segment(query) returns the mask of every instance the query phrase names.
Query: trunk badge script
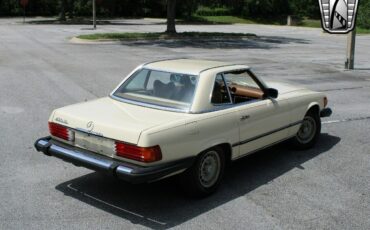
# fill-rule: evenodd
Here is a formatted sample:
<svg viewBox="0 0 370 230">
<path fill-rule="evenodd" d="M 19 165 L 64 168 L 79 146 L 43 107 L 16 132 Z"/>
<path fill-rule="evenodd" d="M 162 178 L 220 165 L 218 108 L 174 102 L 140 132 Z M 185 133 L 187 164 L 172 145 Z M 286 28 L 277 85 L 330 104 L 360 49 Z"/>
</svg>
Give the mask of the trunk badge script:
<svg viewBox="0 0 370 230">
<path fill-rule="evenodd" d="M 93 121 L 89 121 L 86 125 L 87 131 L 92 132 L 94 128 L 94 124 Z"/>
</svg>

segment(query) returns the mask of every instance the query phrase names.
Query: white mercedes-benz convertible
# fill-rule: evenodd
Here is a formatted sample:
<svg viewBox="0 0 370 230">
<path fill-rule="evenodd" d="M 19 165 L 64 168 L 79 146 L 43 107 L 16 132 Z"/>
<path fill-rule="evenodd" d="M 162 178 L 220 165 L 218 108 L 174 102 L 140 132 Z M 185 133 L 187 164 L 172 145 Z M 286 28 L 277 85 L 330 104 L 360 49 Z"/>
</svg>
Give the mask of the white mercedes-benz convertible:
<svg viewBox="0 0 370 230">
<path fill-rule="evenodd" d="M 265 82 L 252 73 L 249 67 L 244 65 L 202 60 L 177 59 L 152 62 L 139 66 L 123 80 L 115 90 L 107 97 L 68 106 L 54 110 L 49 119 L 50 136 L 37 140 L 35 144 L 36 149 L 49 156 L 57 157 L 76 165 L 103 172 L 133 183 L 151 182 L 180 173 L 186 189 L 197 195 L 207 195 L 215 191 L 221 182 L 226 164 L 247 155 L 290 138 L 293 145 L 301 149 L 310 148 L 317 142 L 321 128 L 320 117 L 331 116 L 331 109 L 327 107 L 327 97 L 322 93 L 283 83 Z"/>
</svg>

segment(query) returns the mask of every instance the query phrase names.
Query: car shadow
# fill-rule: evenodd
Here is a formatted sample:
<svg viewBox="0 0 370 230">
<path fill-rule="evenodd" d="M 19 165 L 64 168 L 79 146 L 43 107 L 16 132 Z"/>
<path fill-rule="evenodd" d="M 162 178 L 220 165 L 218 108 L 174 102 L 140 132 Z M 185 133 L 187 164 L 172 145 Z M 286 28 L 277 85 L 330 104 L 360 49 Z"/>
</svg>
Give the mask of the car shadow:
<svg viewBox="0 0 370 230">
<path fill-rule="evenodd" d="M 277 36 L 257 36 L 255 37 L 251 37 L 245 38 L 241 37 L 225 38 L 214 37 L 200 38 L 185 38 L 171 39 L 149 40 L 123 41 L 121 41 L 121 45 L 132 46 L 155 46 L 169 48 L 179 48 L 188 47 L 192 48 L 213 49 L 220 49 L 218 48 L 227 49 L 267 49 L 278 48 L 280 45 L 293 43 L 298 44 L 309 44 L 309 41 L 305 39 L 292 38 Z"/>
<path fill-rule="evenodd" d="M 181 190 L 177 183 L 178 177 L 174 177 L 151 184 L 135 185 L 130 184 L 96 173 L 92 173 L 63 183 L 56 186 L 57 190 L 62 192 L 67 196 L 95 207 L 130 221 L 135 224 L 155 229 L 167 229 L 178 225 L 248 193 L 284 174 L 294 168 L 304 169 L 301 165 L 305 162 L 315 157 L 328 151 L 340 141 L 339 137 L 334 136 L 327 134 L 322 134 L 315 148 L 304 151 L 299 151 L 289 150 L 289 145 L 284 143 L 249 156 L 235 162 L 230 166 L 226 172 L 223 184 L 217 192 L 211 196 L 203 199 L 196 199 L 186 196 Z"/>
</svg>

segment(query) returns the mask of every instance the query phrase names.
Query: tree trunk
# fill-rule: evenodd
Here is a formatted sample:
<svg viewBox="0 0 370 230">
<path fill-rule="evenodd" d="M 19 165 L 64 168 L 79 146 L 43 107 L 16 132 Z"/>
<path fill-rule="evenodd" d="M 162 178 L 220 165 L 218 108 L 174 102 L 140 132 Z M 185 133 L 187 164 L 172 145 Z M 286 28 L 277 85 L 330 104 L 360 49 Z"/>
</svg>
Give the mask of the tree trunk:
<svg viewBox="0 0 370 230">
<path fill-rule="evenodd" d="M 167 0 L 167 28 L 166 33 L 168 33 L 172 34 L 176 33 L 175 21 L 176 17 L 176 0 Z"/>
<path fill-rule="evenodd" d="M 61 5 L 59 6 L 61 7 L 60 10 L 59 20 L 64 21 L 66 21 L 66 16 L 65 11 L 66 13 L 67 4 L 66 0 L 60 0 Z"/>
</svg>

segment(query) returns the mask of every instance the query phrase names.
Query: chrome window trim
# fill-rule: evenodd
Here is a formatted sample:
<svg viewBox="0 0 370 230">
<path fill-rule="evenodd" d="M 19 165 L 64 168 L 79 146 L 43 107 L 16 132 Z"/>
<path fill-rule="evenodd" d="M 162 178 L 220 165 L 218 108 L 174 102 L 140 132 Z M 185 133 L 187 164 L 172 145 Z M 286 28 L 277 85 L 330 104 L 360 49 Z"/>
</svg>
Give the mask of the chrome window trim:
<svg viewBox="0 0 370 230">
<path fill-rule="evenodd" d="M 200 76 L 201 73 L 209 70 L 221 67 L 236 66 L 241 64 L 233 64 L 208 68 L 200 71 L 199 75 L 195 75 L 186 73 L 175 72 L 171 72 L 164 70 L 148 68 L 144 68 L 144 66 L 150 64 L 151 62 L 140 65 L 136 68 L 125 77 L 118 85 L 108 96 L 114 100 L 134 105 L 146 107 L 160 110 L 173 112 L 193 114 L 200 114 L 228 109 L 245 105 L 256 102 L 261 100 L 250 100 L 252 101 L 236 104 L 232 103 L 216 105 L 211 103 L 212 94 L 214 85 L 211 85 L 212 89 L 211 88 L 211 93 L 209 96 L 209 103 L 215 108 L 202 110 L 197 112 L 193 112 L 192 110 L 194 103 L 194 96 L 198 89 Z M 188 109 L 178 109 L 170 107 L 161 106 L 153 104 L 141 102 L 133 100 L 125 99 L 115 96 L 114 94 L 123 83 L 131 77 L 134 73 L 141 69 L 145 69 L 165 72 L 179 74 L 184 74 L 188 75 L 197 76 L 198 80 L 194 92 L 193 99 Z M 264 92 L 268 87 L 252 72 L 250 67 L 246 67 L 244 68 L 240 68 L 228 71 L 223 71 L 216 74 L 215 77 L 219 74 L 223 75 L 225 73 L 244 70 L 248 72 L 251 76 L 261 88 Z M 172 60 L 177 60 L 176 58 Z"/>
<path fill-rule="evenodd" d="M 131 77 L 134 73 L 138 71 L 138 70 L 143 68 L 144 64 L 143 64 L 141 65 L 140 65 L 137 67 L 126 76 L 114 89 L 109 95 L 109 96 L 113 96 L 114 93 L 120 88 L 123 83 Z"/>
<path fill-rule="evenodd" d="M 229 87 L 227 85 L 224 74 L 223 72 L 221 75 L 225 85 L 228 92 L 229 98 L 231 104 L 235 104 L 234 103 L 232 100 L 231 93 Z"/>
<path fill-rule="evenodd" d="M 230 103 L 220 104 L 215 104 L 211 102 L 213 92 L 212 88 L 211 93 L 209 98 L 209 102 L 214 108 L 212 109 L 204 110 L 202 111 L 207 111 L 211 112 L 240 106 L 245 105 L 259 101 L 262 101 L 266 99 L 254 99 L 250 101 L 236 104 L 232 102 L 231 94 L 229 89 L 227 86 L 227 88 L 231 102 Z M 251 71 L 249 67 L 246 68 L 243 68 L 227 71 L 217 73 L 214 78 L 214 82 L 218 74 L 220 74 L 221 75 L 226 85 L 226 81 L 224 75 L 226 73 L 228 73 L 238 71 L 247 71 L 250 76 L 256 83 L 261 89 L 264 93 L 267 88 L 267 86 Z M 206 113 L 201 111 L 199 112 L 196 113 Z M 214 85 L 211 86 L 214 87 Z M 227 105 L 225 106 L 222 105 Z"/>
<path fill-rule="evenodd" d="M 199 78 L 199 75 L 188 73 L 181 72 L 171 71 L 165 70 L 158 68 L 151 68 L 143 66 L 141 69 L 145 70 L 154 71 L 162 72 L 166 73 L 177 74 L 185 75 L 194 76 Z"/>
<path fill-rule="evenodd" d="M 226 67 L 235 66 L 242 65 L 240 64 L 226 64 L 228 65 L 223 65 L 211 67 L 201 70 L 199 73 L 200 74 L 206 71 L 218 68 Z M 249 68 L 248 66 L 247 69 Z"/>
<path fill-rule="evenodd" d="M 233 105 L 233 104 L 232 100 L 231 95 L 228 89 L 227 89 L 229 97 L 229 101 L 231 102 L 225 103 L 212 103 L 212 97 L 214 89 L 214 85 L 216 84 L 213 84 L 213 88 L 210 95 L 209 99 L 210 103 L 214 106 L 220 106 L 229 105 Z M 222 80 L 226 86 L 226 82 L 222 73 L 220 75 L 222 79 Z M 213 82 L 215 83 L 216 79 L 219 74 L 216 74 L 215 78 Z"/>
<path fill-rule="evenodd" d="M 109 95 L 109 97 L 115 100 L 127 103 L 129 104 L 141 106 L 155 109 L 167 111 L 182 113 L 190 113 L 194 103 L 194 99 L 195 93 L 196 92 L 198 88 L 200 75 L 196 75 L 184 73 L 176 72 L 171 72 L 166 70 L 162 70 L 154 68 L 145 68 L 144 64 L 143 64 L 130 73 Z M 194 89 L 194 93 L 193 98 L 190 104 L 188 109 L 180 109 L 171 107 L 163 106 L 162 106 L 155 104 L 129 99 L 122 98 L 114 95 L 119 88 L 128 80 L 139 70 L 157 71 L 167 73 L 175 74 L 179 74 L 193 76 L 198 78 Z"/>
</svg>

